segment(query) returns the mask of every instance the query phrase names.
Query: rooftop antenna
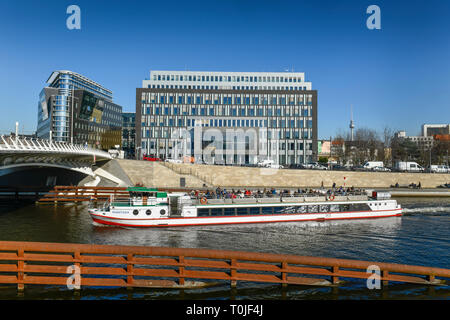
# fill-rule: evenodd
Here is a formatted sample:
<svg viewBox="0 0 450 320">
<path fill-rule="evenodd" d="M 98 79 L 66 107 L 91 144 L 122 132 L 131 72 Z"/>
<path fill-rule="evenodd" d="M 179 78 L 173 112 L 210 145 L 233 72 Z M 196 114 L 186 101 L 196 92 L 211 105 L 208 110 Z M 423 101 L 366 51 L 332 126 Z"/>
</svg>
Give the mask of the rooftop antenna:
<svg viewBox="0 0 450 320">
<path fill-rule="evenodd" d="M 350 129 L 351 137 L 351 141 L 354 141 L 354 126 L 355 128 L 353 119 L 352 104 L 351 106 L 351 118 L 349 127 Z"/>
</svg>

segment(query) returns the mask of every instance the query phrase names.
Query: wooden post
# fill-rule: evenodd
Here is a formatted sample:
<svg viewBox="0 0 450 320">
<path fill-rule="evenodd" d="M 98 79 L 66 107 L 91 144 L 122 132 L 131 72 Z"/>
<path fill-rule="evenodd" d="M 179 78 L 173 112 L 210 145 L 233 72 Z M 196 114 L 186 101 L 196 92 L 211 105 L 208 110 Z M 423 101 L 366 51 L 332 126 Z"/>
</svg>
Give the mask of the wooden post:
<svg viewBox="0 0 450 320">
<path fill-rule="evenodd" d="M 17 278 L 18 282 L 18 291 L 23 291 L 24 289 L 24 282 L 23 284 L 24 278 L 24 271 L 25 263 L 23 259 L 24 257 L 24 250 L 20 248 L 18 250 L 18 262 L 17 266 L 18 274 Z"/>
<path fill-rule="evenodd" d="M 76 250 L 74 254 L 75 263 L 74 264 L 76 268 L 75 270 L 79 270 L 80 274 L 79 273 L 78 277 L 79 275 L 80 285 L 79 287 L 75 286 L 74 288 L 75 290 L 75 294 L 79 294 L 79 290 L 81 289 L 81 263 L 78 261 L 81 261 L 81 254 L 79 250 Z"/>
<path fill-rule="evenodd" d="M 230 285 L 232 288 L 236 288 L 237 284 L 237 280 L 235 280 L 236 276 L 237 276 L 236 267 L 236 259 L 231 259 L 231 268 L 230 266 L 231 272 L 230 271 L 231 280 Z"/>
<path fill-rule="evenodd" d="M 281 275 L 282 286 L 283 288 L 287 287 L 287 272 L 284 272 L 287 270 L 288 264 L 287 262 L 283 261 L 281 265 L 282 272 Z"/>
<path fill-rule="evenodd" d="M 185 267 L 184 266 L 184 256 L 179 256 L 179 285 L 183 286 L 185 285 L 184 272 Z"/>
<path fill-rule="evenodd" d="M 133 261 L 134 255 L 130 253 L 130 254 L 127 255 L 127 287 L 128 289 L 132 289 L 133 287 L 133 279 L 134 281 L 133 274 L 133 268 L 134 266 Z"/>
<path fill-rule="evenodd" d="M 385 277 L 387 278 L 389 276 L 389 272 L 387 270 L 383 270 L 382 273 L 382 278 L 386 278 Z M 382 280 L 382 286 L 388 286 L 389 282 L 388 280 Z"/>
<path fill-rule="evenodd" d="M 332 283 L 334 284 L 338 284 L 339 282 L 339 277 L 334 275 L 335 273 L 336 275 L 339 271 L 339 267 L 337 266 L 333 266 L 332 269 L 333 276 L 332 277 Z"/>
</svg>

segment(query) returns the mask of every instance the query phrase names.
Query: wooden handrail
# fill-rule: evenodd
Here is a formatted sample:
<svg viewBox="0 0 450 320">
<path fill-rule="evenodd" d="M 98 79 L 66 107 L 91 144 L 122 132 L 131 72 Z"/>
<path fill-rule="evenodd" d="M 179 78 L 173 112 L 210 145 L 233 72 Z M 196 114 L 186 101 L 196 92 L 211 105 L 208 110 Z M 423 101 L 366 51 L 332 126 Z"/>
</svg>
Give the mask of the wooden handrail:
<svg viewBox="0 0 450 320">
<path fill-rule="evenodd" d="M 7 283 L 17 284 L 19 290 L 23 289 L 26 284 L 67 285 L 67 280 L 74 270 L 79 270 L 80 286 L 157 287 L 201 287 L 209 284 L 198 280 L 228 281 L 234 287 L 238 281 L 243 281 L 309 285 L 333 285 L 339 283 L 339 278 L 353 278 L 366 279 L 373 275 L 366 270 L 375 265 L 381 272 L 380 280 L 385 284 L 389 281 L 415 283 L 427 285 L 443 284 L 443 279 L 436 278 L 450 278 L 450 269 L 377 262 L 330 258 L 236 251 L 204 249 L 106 245 L 0 241 L 0 284 Z M 321 276 L 311 278 L 303 275 Z M 38 275 L 45 272 L 46 276 Z"/>
</svg>

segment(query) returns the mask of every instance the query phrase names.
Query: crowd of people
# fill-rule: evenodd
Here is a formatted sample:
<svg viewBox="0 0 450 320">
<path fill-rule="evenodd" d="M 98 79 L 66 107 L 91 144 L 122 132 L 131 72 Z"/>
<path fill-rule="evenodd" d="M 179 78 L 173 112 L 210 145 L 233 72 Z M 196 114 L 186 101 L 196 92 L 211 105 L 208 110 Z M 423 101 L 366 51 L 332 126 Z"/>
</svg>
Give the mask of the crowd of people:
<svg viewBox="0 0 450 320">
<path fill-rule="evenodd" d="M 340 186 L 338 189 L 334 184 L 332 188 L 327 190 L 322 187 L 318 189 L 313 189 L 311 188 L 291 190 L 287 189 L 277 190 L 274 188 L 254 189 L 253 190 L 247 189 L 227 189 L 218 187 L 214 190 L 191 190 L 191 198 L 200 199 L 204 197 L 208 199 L 225 199 L 248 198 L 278 197 L 289 197 L 316 196 L 343 195 L 341 196 L 350 195 L 360 195 L 365 193 L 365 191 L 361 189 L 357 189 L 353 187 L 344 187 Z"/>
</svg>

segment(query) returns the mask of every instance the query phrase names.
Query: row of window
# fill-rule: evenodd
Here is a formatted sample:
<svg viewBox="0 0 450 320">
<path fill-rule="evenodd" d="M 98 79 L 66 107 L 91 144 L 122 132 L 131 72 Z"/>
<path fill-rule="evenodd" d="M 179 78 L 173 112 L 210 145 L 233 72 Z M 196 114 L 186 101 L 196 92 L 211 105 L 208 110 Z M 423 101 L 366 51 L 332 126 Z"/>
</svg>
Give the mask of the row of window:
<svg viewBox="0 0 450 320">
<path fill-rule="evenodd" d="M 66 89 L 72 89 L 73 87 L 76 89 L 83 89 L 91 92 L 97 94 L 101 95 L 108 99 L 112 100 L 112 94 L 106 90 L 99 86 L 94 85 L 79 78 L 73 75 L 62 74 L 56 81 L 52 83 L 51 87 Z"/>
<path fill-rule="evenodd" d="M 219 85 L 221 86 L 199 85 L 148 85 L 148 88 L 165 89 L 186 89 L 209 90 L 229 89 L 236 90 L 271 90 L 304 91 L 308 90 L 306 86 L 225 86 Z"/>
<path fill-rule="evenodd" d="M 307 150 L 307 151 L 312 150 L 312 143 L 308 142 L 282 142 L 278 143 L 270 142 L 269 149 L 274 150 L 278 147 L 282 151 L 292 151 L 296 150 L 300 151 Z M 163 149 L 167 147 L 170 150 L 176 146 L 180 149 L 184 148 L 184 141 L 166 141 L 159 141 L 159 147 Z M 222 150 L 231 150 L 235 149 L 239 142 L 234 142 L 234 144 L 230 144 L 230 142 L 224 142 L 222 145 Z M 153 140 L 149 140 L 148 146 L 150 151 L 155 151 L 158 144 L 154 138 Z M 240 143 L 245 145 L 245 149 L 250 149 L 250 145 L 246 142 Z M 217 141 L 215 144 L 217 147 Z M 186 148 L 189 149 L 189 146 Z M 303 148 L 306 147 L 306 149 Z"/>
<path fill-rule="evenodd" d="M 291 129 L 278 130 L 278 129 L 273 133 L 270 129 L 267 133 L 266 139 L 270 140 L 285 139 L 312 139 L 313 135 L 312 129 L 299 129 L 295 130 Z M 182 130 L 160 127 L 152 127 L 148 128 L 143 128 L 141 138 L 164 138 L 177 139 L 180 134 L 182 134 Z M 259 133 L 262 134 L 262 132 Z"/>
<path fill-rule="evenodd" d="M 234 94 L 230 95 L 222 94 L 205 94 L 201 95 L 187 94 L 154 94 L 142 93 L 142 104 L 150 103 L 171 104 L 213 104 L 217 105 L 221 104 L 226 105 L 236 104 L 239 105 L 243 104 L 250 105 L 298 105 L 312 105 L 312 95 L 262 95 Z"/>
<path fill-rule="evenodd" d="M 312 107 L 287 107 L 283 108 L 268 106 L 270 107 L 234 107 L 236 106 L 228 107 L 212 107 L 208 108 L 206 107 L 170 106 L 162 107 L 153 105 L 141 107 L 141 113 L 143 116 L 148 115 L 167 115 L 165 116 L 174 115 L 185 116 L 189 115 L 194 116 L 198 115 L 201 116 L 229 116 L 270 117 L 282 117 L 286 116 L 305 117 L 312 117 Z"/>
<path fill-rule="evenodd" d="M 356 203 L 354 204 L 336 204 L 312 205 L 290 206 L 275 206 L 253 207 L 234 207 L 212 208 L 199 208 L 197 214 L 199 216 L 226 216 L 255 215 L 286 214 L 296 214 L 317 213 L 340 212 L 367 211 L 371 211 L 370 207 L 365 203 Z"/>
<path fill-rule="evenodd" d="M 269 82 L 296 83 L 302 83 L 302 78 L 300 77 L 291 76 L 287 77 L 283 76 L 241 76 L 231 75 L 227 76 L 217 75 L 188 75 L 166 74 L 153 74 L 153 81 L 186 81 L 219 82 Z"/>
<path fill-rule="evenodd" d="M 206 127 L 229 128 L 243 128 L 241 127 L 262 128 L 306 128 L 313 129 L 313 121 L 310 119 L 297 119 L 271 118 L 270 120 L 262 119 L 222 119 L 218 118 L 212 119 L 192 119 L 185 117 L 161 117 L 151 117 L 143 118 L 142 127 L 177 127 L 192 127 L 197 126 Z"/>
</svg>

